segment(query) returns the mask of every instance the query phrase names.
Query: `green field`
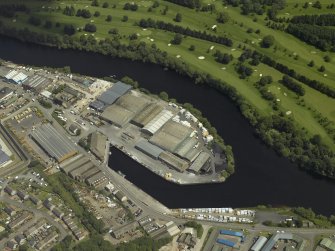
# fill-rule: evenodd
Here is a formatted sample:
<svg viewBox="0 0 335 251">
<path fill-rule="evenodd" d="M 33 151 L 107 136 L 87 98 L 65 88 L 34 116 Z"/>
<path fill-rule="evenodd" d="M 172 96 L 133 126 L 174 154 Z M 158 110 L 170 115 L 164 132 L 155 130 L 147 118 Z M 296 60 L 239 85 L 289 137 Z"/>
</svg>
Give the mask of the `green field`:
<svg viewBox="0 0 335 251">
<path fill-rule="evenodd" d="M 13 19 L 1 18 L 5 24 L 19 28 L 27 27 L 31 30 L 48 33 L 63 34 L 63 24 L 72 24 L 77 28 L 82 28 L 88 23 L 96 24 L 97 30 L 93 37 L 100 39 L 111 37 L 108 31 L 112 28 L 117 28 L 122 42 L 127 43 L 129 34 L 137 34 L 139 40 L 149 44 L 155 44 L 158 48 L 183 61 L 195 69 L 208 73 L 214 77 L 221 79 L 233 86 L 262 114 L 267 115 L 275 113 L 269 101 L 263 99 L 254 84 L 260 79 L 260 75 L 271 75 L 275 81 L 268 87 L 269 91 L 275 95 L 280 109 L 284 112 L 291 112 L 290 114 L 301 128 L 305 128 L 310 135 L 319 134 L 323 140 L 331 149 L 335 150 L 334 140 L 317 120 L 315 114 L 318 113 L 335 124 L 335 100 L 301 83 L 305 89 L 304 106 L 299 104 L 297 95 L 277 82 L 282 78 L 283 74 L 275 69 L 261 63 L 256 66 L 252 66 L 254 73 L 246 79 L 241 79 L 234 69 L 242 50 L 238 45 L 246 46 L 272 58 L 301 74 L 311 79 L 319 80 L 331 88 L 335 88 L 335 53 L 321 51 L 280 30 L 274 30 L 266 26 L 266 14 L 260 15 L 241 15 L 239 7 L 226 6 L 220 1 L 202 1 L 203 5 L 207 3 L 215 4 L 216 11 L 223 11 L 228 14 L 230 18 L 228 22 L 223 24 L 216 22 L 217 13 L 202 12 L 184 7 L 165 1 L 159 0 L 159 7 L 148 10 L 155 1 L 135 1 L 139 7 L 137 11 L 123 10 L 124 4 L 128 1 L 106 0 L 99 0 L 100 6 L 96 7 L 91 6 L 92 1 L 80 0 L 47 1 L 19 0 L 7 0 L 7 3 L 17 2 L 27 4 L 32 10 L 31 14 L 19 14 Z M 218 44 L 191 37 L 184 37 L 181 45 L 169 45 L 174 33 L 156 29 L 143 29 L 136 24 L 143 18 L 150 18 L 217 35 L 225 35 L 233 40 L 234 44 L 231 48 Z M 332 4 L 332 0 L 320 1 L 324 7 L 321 10 L 310 7 L 305 10 L 301 7 L 306 1 L 292 0 L 287 0 L 287 7 L 279 12 L 278 17 L 286 17 L 295 15 L 327 13 L 334 11 L 324 8 L 328 4 Z M 67 16 L 62 13 L 65 6 L 72 6 L 76 9 L 89 9 L 93 16 L 89 19 L 73 16 Z M 224 65 L 215 61 L 213 55 L 216 50 L 234 55 L 234 59 L 230 64 Z M 41 26 L 31 26 L 27 21 L 32 14 L 45 21 L 49 20 L 54 24 L 50 30 Z M 275 47 L 266 49 L 260 47 L 259 43 L 265 35 L 273 35 L 275 39 Z M 182 21 L 177 23 L 173 20 L 178 12 L 182 14 Z M 73 35 L 79 37 L 83 35 L 88 36 L 89 32 L 81 31 Z M 317 68 L 323 64 L 327 71 L 320 73 Z M 331 61 L 327 63 L 322 59 L 326 55 L 331 56 Z M 160 14 L 167 5 L 169 10 L 166 15 Z M 315 63 L 314 67 L 306 66 L 312 59 Z M 108 8 L 101 8 L 104 2 L 110 3 Z M 105 21 L 108 15 L 112 16 L 112 22 Z M 93 17 L 95 11 L 101 12 L 99 17 Z M 130 19 L 126 22 L 121 21 L 125 15 Z M 261 33 L 247 32 L 248 28 L 253 31 L 260 30 Z M 216 33 L 211 29 L 212 25 L 217 25 Z M 191 45 L 196 46 L 194 51 L 188 50 Z M 54 27 L 56 22 L 62 25 L 58 28 Z M 198 59 L 201 55 L 205 59 Z M 298 8 L 293 7 L 298 3 Z"/>
</svg>

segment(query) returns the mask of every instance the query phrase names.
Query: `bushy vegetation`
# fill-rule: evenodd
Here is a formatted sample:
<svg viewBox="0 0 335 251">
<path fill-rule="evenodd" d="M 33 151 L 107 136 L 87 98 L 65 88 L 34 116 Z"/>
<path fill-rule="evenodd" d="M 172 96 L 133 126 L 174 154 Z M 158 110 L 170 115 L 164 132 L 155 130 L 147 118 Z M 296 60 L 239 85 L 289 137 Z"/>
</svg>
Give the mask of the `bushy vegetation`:
<svg viewBox="0 0 335 251">
<path fill-rule="evenodd" d="M 197 237 L 200 238 L 202 237 L 203 233 L 204 230 L 202 225 L 194 221 L 190 221 L 184 224 L 186 227 L 190 227 L 195 229 L 197 232 Z"/>
</svg>

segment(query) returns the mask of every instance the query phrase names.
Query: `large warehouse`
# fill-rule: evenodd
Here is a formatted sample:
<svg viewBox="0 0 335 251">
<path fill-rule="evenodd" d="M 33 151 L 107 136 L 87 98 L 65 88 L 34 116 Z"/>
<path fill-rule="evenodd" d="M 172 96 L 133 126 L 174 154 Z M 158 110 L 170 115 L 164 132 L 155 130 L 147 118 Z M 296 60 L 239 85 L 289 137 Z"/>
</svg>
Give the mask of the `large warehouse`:
<svg viewBox="0 0 335 251">
<path fill-rule="evenodd" d="M 135 148 L 141 151 L 146 154 L 155 159 L 158 159 L 159 156 L 164 150 L 150 143 L 146 140 L 145 139 L 141 139 L 135 146 Z"/>
<path fill-rule="evenodd" d="M 119 98 L 126 93 L 132 88 L 131 86 L 126 84 L 119 81 L 116 83 L 114 83 L 112 87 L 107 90 L 98 97 L 96 101 L 92 102 L 90 105 L 93 109 L 102 110 L 107 106 L 112 104 Z"/>
<path fill-rule="evenodd" d="M 197 174 L 198 173 L 199 173 L 202 168 L 208 163 L 210 159 L 210 155 L 206 152 L 201 152 L 199 155 L 192 164 L 188 170 Z"/>
<path fill-rule="evenodd" d="M 169 152 L 165 151 L 166 152 L 162 152 L 159 156 L 159 159 L 169 166 L 180 172 L 184 172 L 189 166 L 188 162 L 180 158 Z"/>
<path fill-rule="evenodd" d="M 77 154 L 77 150 L 74 144 L 56 130 L 51 124 L 47 123 L 42 125 L 36 129 L 31 133 L 31 137 L 47 154 L 55 159 L 59 162 L 61 162 Z"/>
<path fill-rule="evenodd" d="M 51 83 L 51 80 L 44 77 L 40 75 L 36 74 L 23 83 L 23 87 L 26 89 L 32 90 L 36 92 L 38 92 L 42 91 L 45 87 Z"/>
<path fill-rule="evenodd" d="M 157 104 L 153 103 L 152 103 L 148 105 L 145 108 L 133 118 L 131 122 L 137 126 L 141 127 L 142 128 L 147 124 L 156 116 L 163 110 L 163 107 Z"/>
<path fill-rule="evenodd" d="M 123 127 L 126 124 L 139 112 L 144 109 L 144 107 L 149 103 L 148 99 L 130 94 L 126 94 L 118 99 L 118 101 L 114 104 L 107 107 L 104 111 L 101 116 L 104 120 L 119 127 Z"/>
<path fill-rule="evenodd" d="M 166 109 L 164 109 L 159 113 L 149 122 L 143 127 L 143 132 L 147 133 L 150 135 L 152 135 L 156 133 L 167 121 L 173 117 L 173 113 L 170 111 Z"/>
<path fill-rule="evenodd" d="M 196 146 L 199 144 L 197 139 L 193 137 L 188 137 L 178 145 L 174 152 L 177 155 L 191 162 L 192 162 L 196 159 L 200 152 L 200 151 Z"/>
<path fill-rule="evenodd" d="M 170 120 L 163 125 L 160 130 L 151 137 L 150 142 L 162 148 L 171 152 L 174 152 L 180 143 L 186 139 L 188 137 L 189 137 L 193 130 L 192 129 L 181 124 L 177 122 Z"/>
</svg>

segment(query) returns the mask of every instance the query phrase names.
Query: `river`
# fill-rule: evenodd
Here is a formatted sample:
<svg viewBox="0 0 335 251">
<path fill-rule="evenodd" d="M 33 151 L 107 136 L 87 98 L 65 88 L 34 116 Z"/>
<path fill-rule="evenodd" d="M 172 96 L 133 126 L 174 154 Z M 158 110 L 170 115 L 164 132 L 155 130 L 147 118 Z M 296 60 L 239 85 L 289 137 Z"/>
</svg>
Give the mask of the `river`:
<svg viewBox="0 0 335 251">
<path fill-rule="evenodd" d="M 116 170 L 121 170 L 129 180 L 146 192 L 170 208 L 182 207 L 244 207 L 255 206 L 260 204 L 278 206 L 282 205 L 311 207 L 315 211 L 326 215 L 335 214 L 335 183 L 329 180 L 312 176 L 300 170 L 287 160 L 278 156 L 275 152 L 264 145 L 259 139 L 254 136 L 253 130 L 234 105 L 225 97 L 216 91 L 207 87 L 195 85 L 192 80 L 181 76 L 174 72 L 163 70 L 160 66 L 122 59 L 116 59 L 92 53 L 69 50 L 59 50 L 52 48 L 24 43 L 0 36 L 0 58 L 19 64 L 39 66 L 58 67 L 70 66 L 73 72 L 98 77 L 114 75 L 118 78 L 128 75 L 139 82 L 141 86 L 155 93 L 166 91 L 170 97 L 176 98 L 180 103 L 189 102 L 202 111 L 215 127 L 226 143 L 232 146 L 236 162 L 236 172 L 224 183 L 220 184 L 181 186 L 167 182 L 149 171 L 118 151 L 114 151 L 110 159 L 110 166 Z"/>
</svg>

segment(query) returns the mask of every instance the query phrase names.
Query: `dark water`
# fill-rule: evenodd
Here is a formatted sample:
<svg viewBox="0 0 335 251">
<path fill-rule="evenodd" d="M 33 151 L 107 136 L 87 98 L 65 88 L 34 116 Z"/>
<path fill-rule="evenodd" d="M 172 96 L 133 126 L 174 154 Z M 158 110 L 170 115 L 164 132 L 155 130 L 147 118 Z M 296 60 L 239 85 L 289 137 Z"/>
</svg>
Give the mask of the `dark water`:
<svg viewBox="0 0 335 251">
<path fill-rule="evenodd" d="M 141 86 L 155 93 L 165 91 L 180 102 L 189 102 L 202 111 L 205 116 L 209 119 L 228 144 L 232 145 L 236 161 L 236 173 L 227 182 L 220 184 L 185 186 L 179 186 L 168 182 L 155 175 L 118 151 L 114 151 L 110 160 L 111 167 L 126 174 L 128 179 L 145 191 L 169 207 L 233 207 L 252 206 L 263 204 L 312 207 L 316 211 L 327 215 L 335 214 L 335 183 L 327 180 L 314 177 L 301 171 L 287 160 L 279 157 L 270 149 L 263 145 L 261 141 L 254 136 L 252 129 L 233 104 L 226 98 L 214 90 L 201 86 L 195 85 L 190 79 L 182 77 L 172 71 L 164 71 L 161 67 L 149 64 L 120 59 L 115 59 L 91 53 L 81 52 L 75 52 L 70 50 L 62 51 L 46 47 L 22 43 L 0 36 L 0 58 L 20 64 L 55 67 L 70 66 L 73 72 L 99 77 L 115 75 L 119 78 L 127 75 L 137 80 Z"/>
</svg>

